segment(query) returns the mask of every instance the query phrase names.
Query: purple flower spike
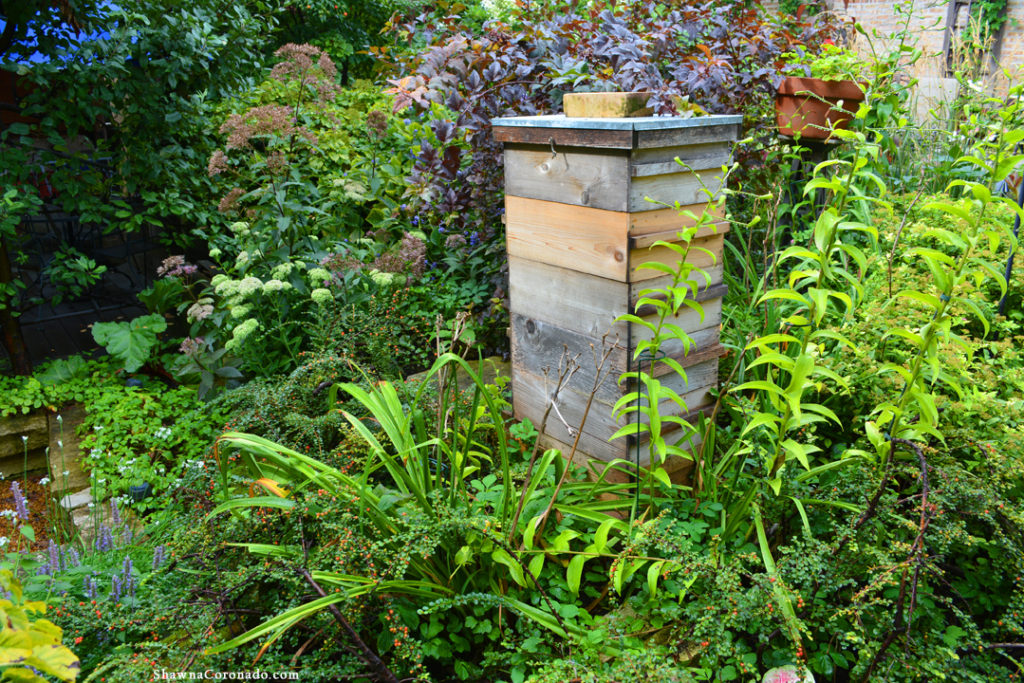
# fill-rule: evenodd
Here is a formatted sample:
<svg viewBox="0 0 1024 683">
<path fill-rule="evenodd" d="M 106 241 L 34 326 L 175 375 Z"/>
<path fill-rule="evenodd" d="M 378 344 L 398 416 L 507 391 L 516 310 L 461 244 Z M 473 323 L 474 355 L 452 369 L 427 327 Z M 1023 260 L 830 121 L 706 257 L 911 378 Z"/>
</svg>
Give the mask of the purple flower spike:
<svg viewBox="0 0 1024 683">
<path fill-rule="evenodd" d="M 19 518 L 24 521 L 28 520 L 29 514 L 26 501 L 16 480 L 11 483 L 11 490 L 14 500 L 16 513 Z"/>
<path fill-rule="evenodd" d="M 95 548 L 99 551 L 107 551 L 113 548 L 113 537 L 109 528 L 105 525 L 101 525 L 98 535 L 95 542 Z"/>
<path fill-rule="evenodd" d="M 111 499 L 111 518 L 113 527 L 117 527 L 122 524 L 122 520 L 118 506 L 116 500 Z"/>
<path fill-rule="evenodd" d="M 161 567 L 165 560 L 165 546 L 159 544 L 154 550 L 152 565 L 152 569 L 155 571 Z"/>
<path fill-rule="evenodd" d="M 48 549 L 49 558 L 50 574 L 54 575 L 59 572 L 62 568 L 60 557 L 60 550 L 54 540 L 50 538 Z"/>
</svg>

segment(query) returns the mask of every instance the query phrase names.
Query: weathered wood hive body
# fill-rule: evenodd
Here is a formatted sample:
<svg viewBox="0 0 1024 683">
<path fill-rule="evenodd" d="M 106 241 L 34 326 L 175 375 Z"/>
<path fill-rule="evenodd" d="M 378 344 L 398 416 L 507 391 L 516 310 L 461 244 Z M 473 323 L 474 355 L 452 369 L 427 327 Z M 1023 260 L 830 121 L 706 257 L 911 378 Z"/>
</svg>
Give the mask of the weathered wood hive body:
<svg viewBox="0 0 1024 683">
<path fill-rule="evenodd" d="M 665 247 L 650 248 L 657 240 L 676 242 L 679 230 L 693 223 L 665 204 L 681 203 L 700 215 L 708 201 L 701 182 L 714 192 L 720 191 L 723 164 L 729 163 L 741 116 L 715 116 L 687 119 L 663 117 L 623 118 L 567 118 L 561 115 L 494 119 L 494 137 L 504 144 L 507 244 L 509 261 L 514 412 L 519 419 L 528 418 L 539 428 L 554 391 L 561 357 L 579 355 L 580 368 L 561 392 L 544 426 L 543 445 L 560 448 L 567 456 L 576 437 L 573 431 L 583 424 L 577 448 L 577 458 L 634 459 L 639 451 L 641 466 L 650 462 L 645 437 L 608 440 L 624 424 L 613 417 L 612 405 L 632 387 L 617 380 L 622 373 L 635 368 L 631 357 L 638 341 L 651 335 L 643 326 L 614 321 L 618 316 L 635 311 L 640 290 L 664 285 L 668 275 L 638 266 L 653 261 L 676 265 L 679 256 Z M 687 382 L 671 371 L 658 378 L 685 398 L 691 419 L 712 403 L 709 392 L 717 383 L 722 294 L 722 250 L 727 225 L 717 215 L 714 227 L 703 227 L 692 243 L 716 254 L 714 259 L 699 251 L 691 252 L 690 262 L 708 272 L 711 283 L 698 279 L 704 318 L 684 307 L 673 321 L 687 331 L 697 344 L 684 356 L 681 344 L 667 344 L 661 349 L 686 367 Z M 610 371 L 598 385 L 585 423 L 583 417 L 597 377 L 591 348 L 599 355 L 608 348 Z M 656 321 L 654 309 L 637 312 Z M 687 463 L 665 463 L 670 472 Z"/>
</svg>

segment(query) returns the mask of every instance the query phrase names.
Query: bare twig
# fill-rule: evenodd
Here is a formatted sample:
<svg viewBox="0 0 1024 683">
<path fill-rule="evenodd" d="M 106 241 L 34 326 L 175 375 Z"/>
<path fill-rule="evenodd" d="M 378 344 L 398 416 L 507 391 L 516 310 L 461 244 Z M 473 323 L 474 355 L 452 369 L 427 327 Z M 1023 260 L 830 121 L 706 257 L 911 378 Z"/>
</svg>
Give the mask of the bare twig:
<svg viewBox="0 0 1024 683">
<path fill-rule="evenodd" d="M 899 631 L 903 630 L 909 641 L 909 632 L 917 596 L 917 589 L 923 560 L 924 538 L 930 519 L 933 506 L 929 506 L 927 499 L 929 491 L 928 468 L 927 461 L 920 446 L 913 442 L 904 439 L 892 438 L 893 447 L 900 446 L 912 451 L 917 455 L 921 470 L 922 500 L 918 534 L 911 548 L 910 554 L 905 562 L 900 583 L 900 589 L 893 621 L 893 625 L 873 659 L 864 676 L 864 681 L 872 680 L 871 676 L 884 657 L 887 650 L 895 640 Z M 914 563 L 913 577 L 909 583 L 909 604 L 907 604 L 909 563 Z M 908 608 L 904 616 L 904 606 Z"/>
<path fill-rule="evenodd" d="M 496 534 L 488 538 L 504 549 L 519 565 L 526 575 L 530 577 L 552 615 L 565 634 L 566 638 L 566 645 L 569 651 L 569 656 L 571 656 L 572 649 L 569 643 L 569 632 L 564 623 L 560 615 L 552 603 L 546 592 L 526 563 L 519 557 L 519 553 Z"/>
<path fill-rule="evenodd" d="M 612 369 L 607 362 L 616 345 L 606 343 L 607 333 L 602 336 L 602 351 L 599 357 L 595 347 L 591 345 L 592 354 L 595 366 L 595 376 L 582 417 L 569 454 L 566 458 L 568 462 L 565 467 L 538 525 L 536 535 L 541 538 L 545 526 L 569 471 L 578 446 L 582 431 L 588 417 L 595 396 L 599 388 Z"/>
<path fill-rule="evenodd" d="M 531 479 L 536 460 L 539 454 L 540 437 L 544 433 L 549 415 L 560 393 L 579 369 L 578 356 L 569 357 L 568 348 L 564 347 L 559 364 L 557 379 L 552 397 L 545 408 L 540 424 L 536 428 L 538 433 L 533 447 L 528 465 L 526 476 L 527 482 Z M 523 487 L 516 510 L 509 528 L 508 542 L 512 543 L 516 531 L 520 515 L 525 504 L 525 498 L 527 487 Z M 550 367 L 544 367 L 543 372 L 545 383 L 545 395 L 547 395 L 547 380 L 550 371 Z"/>
<path fill-rule="evenodd" d="M 389 683 L 399 683 L 395 675 L 379 657 L 361 638 L 336 605 L 332 604 L 327 606 L 335 620 L 341 627 L 351 641 L 356 646 L 358 656 L 377 674 L 379 680 Z M 305 568 L 295 568 L 296 573 L 300 574 L 322 598 L 328 595 Z"/>
</svg>

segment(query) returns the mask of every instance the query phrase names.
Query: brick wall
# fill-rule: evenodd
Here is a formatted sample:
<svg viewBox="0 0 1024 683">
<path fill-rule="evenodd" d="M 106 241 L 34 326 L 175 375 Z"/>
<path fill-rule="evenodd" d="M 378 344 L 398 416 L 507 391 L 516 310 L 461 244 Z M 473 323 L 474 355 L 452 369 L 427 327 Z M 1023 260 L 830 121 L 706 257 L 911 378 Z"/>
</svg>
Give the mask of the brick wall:
<svg viewBox="0 0 1024 683">
<path fill-rule="evenodd" d="M 945 76 L 943 47 L 944 33 L 948 8 L 948 0 L 915 0 L 909 23 L 909 27 L 925 55 L 916 65 L 914 75 L 920 78 L 940 78 Z M 1001 68 L 1007 68 L 1014 77 L 1019 79 L 1024 65 L 1024 0 L 1008 0 L 1007 12 L 1008 20 L 1003 29 L 1003 36 L 998 65 L 993 63 L 991 82 L 998 89 L 1003 90 L 1006 86 L 1006 78 L 1000 75 Z M 844 9 L 842 0 L 832 0 L 837 13 L 860 22 L 869 32 L 876 31 L 882 35 L 888 35 L 900 28 L 906 17 L 897 13 L 891 0 L 880 2 L 876 0 L 849 0 Z M 857 46 L 863 50 L 863 38 Z"/>
</svg>

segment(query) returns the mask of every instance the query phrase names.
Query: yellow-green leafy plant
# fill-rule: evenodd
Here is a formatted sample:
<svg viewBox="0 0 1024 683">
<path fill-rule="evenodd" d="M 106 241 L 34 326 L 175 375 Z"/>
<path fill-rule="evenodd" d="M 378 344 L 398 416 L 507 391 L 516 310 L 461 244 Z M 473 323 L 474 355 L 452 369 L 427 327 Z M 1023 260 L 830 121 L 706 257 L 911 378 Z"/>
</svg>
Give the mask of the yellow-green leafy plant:
<svg viewBox="0 0 1024 683">
<path fill-rule="evenodd" d="M 989 223 L 986 219 L 994 204 L 1004 204 L 1023 217 L 1024 211 L 1013 199 L 998 194 L 993 189 L 1024 162 L 1024 154 L 1015 153 L 1024 139 L 1024 112 L 1020 100 L 1024 88 L 1018 85 L 1011 89 L 1006 99 L 992 99 L 995 119 L 985 125 L 986 133 L 971 152 L 958 161 L 978 168 L 983 180 L 956 180 L 949 184 L 948 192 L 962 191 L 960 199 L 930 203 L 924 207 L 941 211 L 960 223 L 957 231 L 935 226 L 924 232 L 937 246 L 915 246 L 906 252 L 905 257 L 924 263 L 931 275 L 932 291 L 906 289 L 895 294 L 889 305 L 921 305 L 926 318 L 916 329 L 892 328 L 884 338 L 894 338 L 910 350 L 908 363 L 885 362 L 879 373 L 896 373 L 903 381 L 899 396 L 874 408 L 874 419 L 866 423 L 867 434 L 883 465 L 887 465 L 892 456 L 892 439 L 917 441 L 932 437 L 942 441 L 935 398 L 938 387 L 945 386 L 958 395 L 964 395 L 960 384 L 943 365 L 939 348 L 941 341 L 967 345 L 955 332 L 955 323 L 960 317 L 975 318 L 988 335 L 990 323 L 977 294 L 987 281 L 994 281 L 1004 296 L 1008 286 L 1001 265 L 983 256 L 983 247 L 994 253 L 1005 239 L 1015 251 L 1017 241 L 1010 226 Z"/>
<path fill-rule="evenodd" d="M 20 582 L 9 569 L 0 570 L 0 626 L 0 680 L 30 683 L 46 683 L 51 675 L 61 681 L 75 681 L 80 671 L 79 660 L 70 649 L 62 644 L 62 630 L 47 619 L 41 617 L 48 607 L 44 601 L 25 601 Z"/>
<path fill-rule="evenodd" d="M 683 397 L 659 378 L 672 372 L 687 380 L 686 370 L 677 358 L 680 350 L 686 357 L 696 347 L 693 338 L 675 322 L 683 309 L 693 310 L 703 323 L 705 310 L 698 300 L 698 292 L 712 285 L 710 274 L 692 263 L 691 253 L 702 252 L 714 262 L 718 257 L 714 252 L 693 243 L 698 236 L 715 232 L 715 220 L 724 210 L 725 194 L 716 197 L 705 187 L 708 199 L 704 209 L 698 214 L 675 203 L 675 208 L 688 226 L 679 231 L 676 241 L 657 240 L 650 249 L 665 248 L 678 258 L 674 264 L 657 261 L 642 263 L 638 268 L 659 271 L 669 278 L 660 286 L 640 290 L 636 307 L 654 308 L 654 318 L 630 314 L 621 316 L 616 320 L 646 328 L 651 338 L 638 340 L 631 356 L 634 369 L 624 373 L 618 381 L 635 383 L 636 390 L 628 392 L 617 401 L 614 407 L 615 418 L 630 421 L 613 435 L 612 439 L 631 436 L 638 440 L 644 434 L 649 435 L 649 466 L 635 476 L 645 478 L 642 488 L 650 493 L 655 479 L 671 490 L 672 483 L 664 465 L 670 457 L 693 460 L 692 451 L 698 431 L 688 419 L 689 407 Z M 637 486 L 630 522 L 636 522 L 639 517 L 639 494 L 641 487 Z M 655 366 L 668 366 L 666 371 L 655 370 Z M 652 495 L 645 517 L 654 501 Z M 730 173 L 727 169 L 723 174 L 726 179 Z M 616 460 L 611 466 L 621 464 Z"/>
</svg>

